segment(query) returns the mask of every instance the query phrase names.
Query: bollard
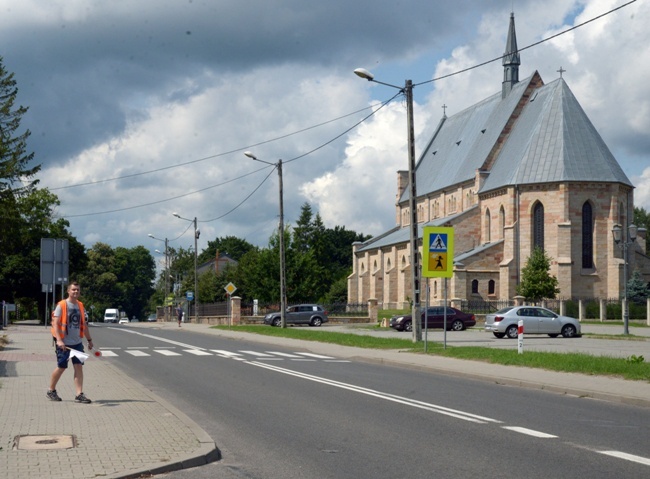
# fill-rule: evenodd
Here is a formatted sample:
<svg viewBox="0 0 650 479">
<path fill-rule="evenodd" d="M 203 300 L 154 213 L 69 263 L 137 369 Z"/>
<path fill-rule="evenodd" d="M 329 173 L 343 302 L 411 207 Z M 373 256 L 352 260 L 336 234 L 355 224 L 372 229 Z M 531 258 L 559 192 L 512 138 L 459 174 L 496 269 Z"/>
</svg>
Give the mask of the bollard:
<svg viewBox="0 0 650 479">
<path fill-rule="evenodd" d="M 519 354 L 523 354 L 523 343 L 524 329 L 524 325 L 523 320 L 519 320 L 518 323 L 518 352 Z"/>
</svg>

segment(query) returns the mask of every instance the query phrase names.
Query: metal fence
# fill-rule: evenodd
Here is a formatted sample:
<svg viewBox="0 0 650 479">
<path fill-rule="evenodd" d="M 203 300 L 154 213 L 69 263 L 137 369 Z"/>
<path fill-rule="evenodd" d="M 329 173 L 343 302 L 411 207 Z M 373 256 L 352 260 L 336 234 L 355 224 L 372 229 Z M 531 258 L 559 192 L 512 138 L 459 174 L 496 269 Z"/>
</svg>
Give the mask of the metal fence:
<svg viewBox="0 0 650 479">
<path fill-rule="evenodd" d="M 471 300 L 462 300 L 461 303 L 460 309 L 465 312 L 475 314 L 490 314 L 510 306 L 514 306 L 514 301 L 510 300 L 494 300 L 475 299 Z"/>
</svg>

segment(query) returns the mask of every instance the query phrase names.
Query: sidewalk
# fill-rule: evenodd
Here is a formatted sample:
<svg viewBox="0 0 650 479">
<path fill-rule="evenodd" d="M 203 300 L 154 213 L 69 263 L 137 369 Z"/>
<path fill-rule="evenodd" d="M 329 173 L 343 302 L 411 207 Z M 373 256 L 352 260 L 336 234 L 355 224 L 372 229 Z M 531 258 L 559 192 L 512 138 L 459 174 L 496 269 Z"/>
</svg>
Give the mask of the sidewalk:
<svg viewBox="0 0 650 479">
<path fill-rule="evenodd" d="M 56 364 L 49 333 L 41 326 L 10 326 L 0 333 L 9 335 L 10 342 L 0 354 L 0 478 L 12 479 L 133 478 L 147 472 L 157 473 L 201 465 L 219 459 L 219 453 L 213 440 L 197 425 L 175 407 L 123 374 L 108 361 L 92 359 L 91 371 L 84 378 L 84 393 L 94 401 L 90 405 L 74 403 L 72 368 L 64 374 L 57 387 L 63 402 L 50 402 L 45 397 L 49 377 Z"/>
<path fill-rule="evenodd" d="M 72 371 L 65 372 L 57 389 L 64 402 L 54 403 L 46 400 L 45 393 L 49 377 L 55 365 L 49 334 L 43 327 L 20 325 L 0 331 L 0 335 L 7 334 L 11 341 L 0 355 L 0 478 L 39 478 L 70 479 L 104 477 L 110 479 L 139 477 L 147 473 L 158 473 L 196 466 L 219 459 L 219 453 L 213 440 L 181 411 L 123 374 L 108 361 L 92 358 L 92 371 L 85 376 L 84 391 L 94 402 L 88 405 L 74 403 Z M 186 331 L 283 346 L 337 357 L 432 371 L 455 376 L 461 376 L 499 384 L 547 390 L 558 393 L 646 407 L 650 407 L 650 382 L 635 381 L 514 367 L 395 351 L 375 350 L 212 329 L 208 326 L 187 323 L 182 325 Z M 156 329 L 178 328 L 175 322 L 163 323 L 137 323 L 129 327 Z M 336 330 L 367 334 L 367 330 L 335 325 Z"/>
</svg>

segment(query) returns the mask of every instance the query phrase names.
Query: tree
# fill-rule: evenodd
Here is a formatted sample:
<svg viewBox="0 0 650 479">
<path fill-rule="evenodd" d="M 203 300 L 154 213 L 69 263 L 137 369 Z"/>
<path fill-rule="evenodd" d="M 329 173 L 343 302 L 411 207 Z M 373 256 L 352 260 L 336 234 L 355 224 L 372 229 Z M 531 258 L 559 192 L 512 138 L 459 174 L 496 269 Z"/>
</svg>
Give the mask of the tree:
<svg viewBox="0 0 650 479">
<path fill-rule="evenodd" d="M 550 259 L 542 248 L 536 247 L 528 259 L 522 271 L 522 277 L 521 282 L 516 288 L 516 292 L 527 299 L 535 301 L 539 301 L 542 299 L 554 299 L 560 292 L 558 285 L 558 279 L 550 274 Z"/>
<path fill-rule="evenodd" d="M 32 161 L 34 154 L 26 152 L 26 142 L 31 133 L 27 129 L 23 134 L 17 133 L 22 117 L 29 110 L 24 106 L 14 107 L 18 91 L 13 73 L 8 73 L 4 67 L 2 57 L 0 57 L 0 204 L 12 198 L 17 198 L 32 191 L 37 181 L 32 179 L 40 169 L 40 164 L 30 168 L 26 165 Z"/>
<path fill-rule="evenodd" d="M 232 236 L 227 236 L 222 238 L 217 238 L 213 241 L 208 241 L 207 248 L 202 251 L 199 256 L 199 262 L 201 263 L 206 262 L 215 258 L 217 253 L 222 254 L 226 253 L 237 262 L 248 252 L 256 247 L 245 240 Z"/>
<path fill-rule="evenodd" d="M 650 289 L 648 286 L 648 284 L 643 281 L 641 274 L 638 270 L 634 270 L 630 279 L 627 285 L 627 289 L 628 299 L 633 302 L 638 303 L 645 303 L 649 295 L 650 297 Z"/>
</svg>

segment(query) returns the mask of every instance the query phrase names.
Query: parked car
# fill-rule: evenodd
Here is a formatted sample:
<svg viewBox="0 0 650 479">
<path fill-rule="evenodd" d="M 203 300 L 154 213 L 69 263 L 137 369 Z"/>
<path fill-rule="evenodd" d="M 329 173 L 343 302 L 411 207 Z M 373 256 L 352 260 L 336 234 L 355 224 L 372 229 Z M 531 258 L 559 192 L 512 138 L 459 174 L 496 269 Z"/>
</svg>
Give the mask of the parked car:
<svg viewBox="0 0 650 479">
<path fill-rule="evenodd" d="M 321 326 L 322 323 L 328 322 L 328 313 L 321 305 L 313 304 L 302 304 L 300 305 L 294 305 L 287 308 L 285 315 L 286 324 L 307 324 L 311 326 Z M 273 326 L 281 326 L 281 312 L 274 312 L 265 315 L 264 319 L 264 323 Z"/>
<path fill-rule="evenodd" d="M 546 308 L 534 306 L 518 306 L 501 309 L 495 313 L 486 315 L 485 324 L 485 330 L 492 333 L 498 338 L 518 338 L 518 321 L 523 319 L 524 334 L 548 334 L 552 339 L 561 334 L 565 338 L 581 336 L 581 325 L 577 319 L 565 316 L 561 316 Z"/>
<path fill-rule="evenodd" d="M 147 317 L 147 322 L 156 322 L 157 320 L 157 316 L 154 312 Z"/>
<path fill-rule="evenodd" d="M 475 315 L 463 312 L 453 307 L 446 307 L 446 320 L 447 330 L 461 331 L 476 324 Z M 421 313 L 421 323 L 423 330 L 425 326 L 425 315 L 426 317 L 426 327 L 429 329 L 442 329 L 444 326 L 445 307 L 429 307 L 425 312 L 424 308 Z M 412 315 L 398 315 L 390 318 L 390 327 L 398 331 L 412 331 Z"/>
<path fill-rule="evenodd" d="M 120 317 L 118 324 L 129 324 L 129 319 L 126 317 L 122 317 L 121 319 Z"/>
</svg>

